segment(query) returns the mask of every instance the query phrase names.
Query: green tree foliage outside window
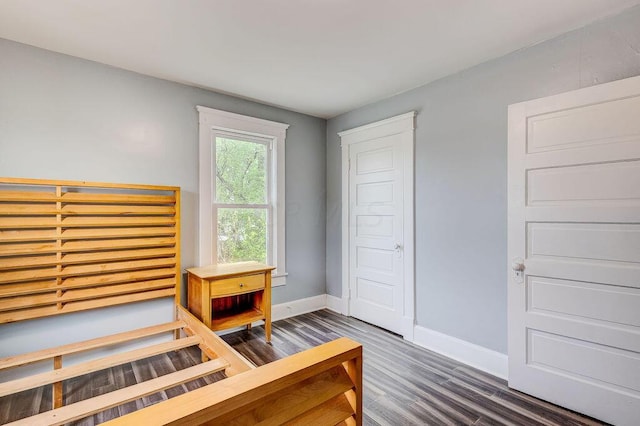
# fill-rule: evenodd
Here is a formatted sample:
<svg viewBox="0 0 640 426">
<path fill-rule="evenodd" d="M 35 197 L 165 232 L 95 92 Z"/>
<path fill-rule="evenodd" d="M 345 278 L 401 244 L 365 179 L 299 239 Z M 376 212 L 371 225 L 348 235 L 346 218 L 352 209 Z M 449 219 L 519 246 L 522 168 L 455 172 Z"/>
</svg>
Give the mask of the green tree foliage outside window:
<svg viewBox="0 0 640 426">
<path fill-rule="evenodd" d="M 223 263 L 252 260 L 267 263 L 268 225 L 268 180 L 267 161 L 268 147 L 263 143 L 216 137 L 216 200 L 218 221 L 217 232 L 217 244 L 218 262 Z"/>
</svg>

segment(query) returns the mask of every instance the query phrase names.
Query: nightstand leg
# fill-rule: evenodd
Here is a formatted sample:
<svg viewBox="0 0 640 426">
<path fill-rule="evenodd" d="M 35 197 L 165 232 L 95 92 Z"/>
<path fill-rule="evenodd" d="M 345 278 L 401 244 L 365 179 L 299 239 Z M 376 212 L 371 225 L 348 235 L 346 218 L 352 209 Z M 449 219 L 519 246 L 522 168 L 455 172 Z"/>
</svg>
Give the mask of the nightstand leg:
<svg viewBox="0 0 640 426">
<path fill-rule="evenodd" d="M 267 271 L 265 274 L 265 286 L 262 303 L 262 310 L 265 314 L 265 339 L 267 343 L 271 343 L 271 272 Z"/>
<path fill-rule="evenodd" d="M 249 331 L 252 329 L 252 325 L 250 322 L 248 325 L 247 323 L 246 330 Z"/>
</svg>

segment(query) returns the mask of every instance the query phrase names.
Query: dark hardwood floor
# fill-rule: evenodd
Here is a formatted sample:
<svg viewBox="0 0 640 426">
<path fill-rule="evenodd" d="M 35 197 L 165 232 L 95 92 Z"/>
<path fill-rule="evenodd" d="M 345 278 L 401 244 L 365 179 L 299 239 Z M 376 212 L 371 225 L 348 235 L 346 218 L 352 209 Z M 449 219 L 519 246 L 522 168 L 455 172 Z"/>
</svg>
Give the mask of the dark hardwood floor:
<svg viewBox="0 0 640 426">
<path fill-rule="evenodd" d="M 358 320 L 323 310 L 284 320 L 275 323 L 271 346 L 264 344 L 262 328 L 226 335 L 224 339 L 246 357 L 258 365 L 266 363 L 343 336 L 351 338 L 361 343 L 364 349 L 364 423 L 370 425 L 599 425 L 602 423 L 510 389 L 503 380 L 407 342 L 398 336 Z"/>
<path fill-rule="evenodd" d="M 341 336 L 349 337 L 364 344 L 364 424 L 372 425 L 598 425 L 602 423 L 510 389 L 503 380 L 406 342 L 398 336 L 357 320 L 323 310 L 273 323 L 272 345 L 264 343 L 263 327 L 226 335 L 224 339 L 258 366 L 334 339 Z M 199 362 L 199 350 L 192 348 L 155 357 L 95 373 L 66 382 L 67 404 L 194 365 Z M 51 409 L 51 386 L 24 392 L 15 396 L 0 399 L 0 424 Z M 219 374 L 206 377 L 104 412 L 77 423 L 84 425 L 97 424 L 220 379 L 224 376 Z"/>
</svg>

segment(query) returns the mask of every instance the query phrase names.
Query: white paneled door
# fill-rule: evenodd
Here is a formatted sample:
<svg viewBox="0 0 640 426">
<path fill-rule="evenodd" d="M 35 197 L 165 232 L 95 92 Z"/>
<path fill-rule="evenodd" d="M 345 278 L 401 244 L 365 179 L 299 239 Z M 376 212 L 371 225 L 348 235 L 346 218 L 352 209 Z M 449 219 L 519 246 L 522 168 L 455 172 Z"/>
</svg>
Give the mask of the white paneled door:
<svg viewBox="0 0 640 426">
<path fill-rule="evenodd" d="M 350 315 L 402 335 L 410 339 L 413 325 L 413 178 L 412 174 L 413 130 L 413 113 L 400 118 L 341 133 L 346 158 L 347 176 L 347 248 L 347 285 Z"/>
<path fill-rule="evenodd" d="M 509 195 L 508 252 L 509 386 L 538 397 L 617 425 L 637 425 L 640 420 L 640 76 L 555 96 L 513 105 L 509 109 Z"/>
</svg>

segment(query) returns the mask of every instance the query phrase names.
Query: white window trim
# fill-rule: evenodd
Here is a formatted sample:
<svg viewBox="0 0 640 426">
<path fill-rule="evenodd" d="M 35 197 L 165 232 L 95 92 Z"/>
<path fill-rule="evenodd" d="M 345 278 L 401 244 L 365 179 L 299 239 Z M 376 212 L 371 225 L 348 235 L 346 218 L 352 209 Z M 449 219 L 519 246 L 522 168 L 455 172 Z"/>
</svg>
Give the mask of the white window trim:
<svg viewBox="0 0 640 426">
<path fill-rule="evenodd" d="M 217 226 L 214 220 L 213 207 L 213 153 L 216 132 L 228 132 L 244 134 L 250 136 L 269 139 L 272 141 L 272 168 L 274 176 L 272 178 L 272 208 L 276 211 L 272 216 L 272 234 L 275 238 L 272 245 L 273 253 L 273 262 L 276 267 L 272 274 L 272 286 L 286 285 L 285 219 L 285 145 L 286 131 L 290 125 L 201 106 L 196 106 L 199 113 L 199 227 L 198 231 L 199 261 L 200 266 L 217 263 L 214 247 L 214 237 Z"/>
</svg>

